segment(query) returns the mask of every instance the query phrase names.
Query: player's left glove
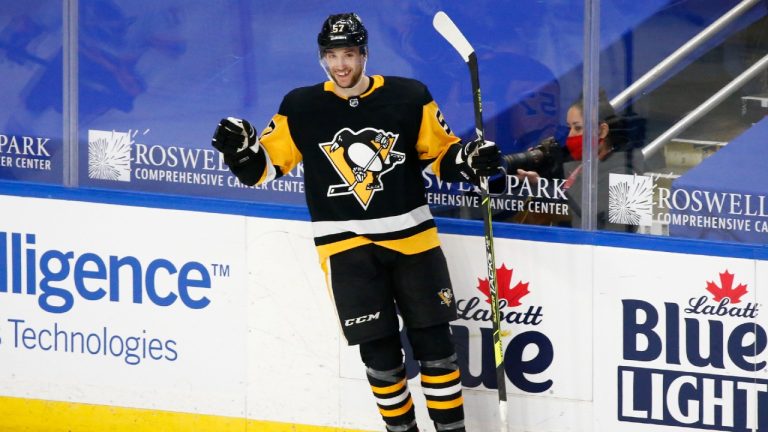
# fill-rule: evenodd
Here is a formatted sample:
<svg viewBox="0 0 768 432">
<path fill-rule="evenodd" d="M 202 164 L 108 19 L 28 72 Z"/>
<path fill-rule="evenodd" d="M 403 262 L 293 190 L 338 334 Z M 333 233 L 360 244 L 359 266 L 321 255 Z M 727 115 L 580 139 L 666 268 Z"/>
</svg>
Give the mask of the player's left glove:
<svg viewBox="0 0 768 432">
<path fill-rule="evenodd" d="M 462 170 L 464 175 L 469 176 L 468 180 L 474 184 L 479 184 L 479 177 L 490 177 L 498 174 L 502 172 L 502 159 L 500 150 L 493 141 L 477 139 L 464 144 L 459 154 L 462 163 L 467 166 Z"/>
<path fill-rule="evenodd" d="M 232 156 L 249 148 L 254 148 L 258 153 L 258 146 L 253 147 L 257 140 L 256 135 L 256 131 L 247 120 L 229 117 L 220 121 L 217 127 L 212 140 L 212 145 L 218 150 L 226 156 Z"/>
</svg>

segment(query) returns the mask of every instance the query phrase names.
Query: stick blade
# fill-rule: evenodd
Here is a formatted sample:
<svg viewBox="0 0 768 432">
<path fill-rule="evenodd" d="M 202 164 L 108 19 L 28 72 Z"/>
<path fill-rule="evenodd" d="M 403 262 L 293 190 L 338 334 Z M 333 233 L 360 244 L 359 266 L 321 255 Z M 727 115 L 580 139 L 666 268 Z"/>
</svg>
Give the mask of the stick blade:
<svg viewBox="0 0 768 432">
<path fill-rule="evenodd" d="M 447 14 L 442 11 L 438 11 L 433 18 L 433 26 L 454 48 L 462 57 L 466 63 L 469 61 L 469 56 L 475 51 L 466 38 Z"/>
</svg>

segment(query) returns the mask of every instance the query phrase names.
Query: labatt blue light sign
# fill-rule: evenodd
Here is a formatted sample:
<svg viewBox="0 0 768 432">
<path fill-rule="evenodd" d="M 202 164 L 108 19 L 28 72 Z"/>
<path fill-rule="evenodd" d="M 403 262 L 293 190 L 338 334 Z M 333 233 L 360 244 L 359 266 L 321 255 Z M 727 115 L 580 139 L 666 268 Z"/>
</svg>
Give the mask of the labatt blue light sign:
<svg viewBox="0 0 768 432">
<path fill-rule="evenodd" d="M 683 303 L 665 302 L 660 306 L 638 299 L 623 299 L 621 303 L 623 324 L 622 363 L 617 369 L 618 389 L 618 420 L 622 421 L 720 431 L 768 431 L 768 380 L 758 378 L 756 372 L 765 370 L 768 339 L 765 328 L 757 322 L 761 305 L 741 299 L 750 290 L 747 285 L 738 282 L 737 276 L 726 270 L 719 274 L 719 281 L 707 281 L 701 295 L 689 298 Z"/>
<path fill-rule="evenodd" d="M 550 336 L 543 330 L 539 330 L 545 319 L 544 306 L 537 304 L 523 304 L 523 298 L 530 294 L 528 282 L 517 281 L 513 283 L 513 269 L 503 264 L 497 270 L 497 280 L 500 302 L 500 318 L 505 329 L 514 328 L 512 337 L 505 341 L 504 356 L 506 377 L 514 388 L 526 393 L 540 394 L 550 390 L 555 383 L 552 368 L 555 357 L 555 348 Z M 442 301 L 447 303 L 456 301 L 459 319 L 452 323 L 451 328 L 454 340 L 457 346 L 458 362 L 462 372 L 461 378 L 463 387 L 473 389 L 478 388 L 497 389 L 496 372 L 493 355 L 493 339 L 490 304 L 490 288 L 487 278 L 477 278 L 477 286 L 468 295 L 463 294 L 455 299 L 452 295 Z M 419 369 L 408 344 L 404 344 L 408 360 L 408 378 L 413 378 L 418 374 Z M 470 343 L 471 337 L 480 340 L 479 344 Z M 476 296 L 477 290 L 483 296 Z"/>
</svg>

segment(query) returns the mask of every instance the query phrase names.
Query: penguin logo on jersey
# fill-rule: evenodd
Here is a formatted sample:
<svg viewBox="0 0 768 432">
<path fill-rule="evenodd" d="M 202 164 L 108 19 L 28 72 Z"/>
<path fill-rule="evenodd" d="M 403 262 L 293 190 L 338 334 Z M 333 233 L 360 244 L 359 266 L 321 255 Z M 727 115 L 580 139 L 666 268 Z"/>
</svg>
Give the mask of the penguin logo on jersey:
<svg viewBox="0 0 768 432">
<path fill-rule="evenodd" d="M 378 129 L 365 128 L 355 132 L 348 128 L 344 128 L 336 133 L 332 141 L 320 144 L 321 149 L 343 181 L 343 183 L 329 186 L 327 196 L 332 197 L 352 194 L 364 209 L 368 208 L 375 192 L 385 188 L 380 179 L 383 175 L 405 160 L 405 154 L 393 150 L 400 135 Z"/>
<path fill-rule="evenodd" d="M 454 296 L 452 290 L 449 288 L 443 288 L 438 292 L 438 296 L 441 300 L 441 304 L 448 306 L 450 306 L 453 301 Z"/>
</svg>

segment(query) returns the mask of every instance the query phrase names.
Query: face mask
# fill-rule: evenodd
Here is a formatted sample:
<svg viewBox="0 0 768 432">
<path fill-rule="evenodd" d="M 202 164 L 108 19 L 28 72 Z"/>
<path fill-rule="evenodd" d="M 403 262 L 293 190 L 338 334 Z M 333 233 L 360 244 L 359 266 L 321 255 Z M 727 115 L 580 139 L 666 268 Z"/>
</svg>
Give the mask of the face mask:
<svg viewBox="0 0 768 432">
<path fill-rule="evenodd" d="M 575 136 L 568 136 L 566 139 L 566 147 L 568 148 L 569 152 L 573 159 L 578 161 L 582 159 L 582 149 L 583 135 L 577 135 Z"/>
<path fill-rule="evenodd" d="M 573 159 L 578 161 L 582 159 L 583 141 L 583 135 L 578 135 L 576 136 L 570 136 L 566 138 L 566 147 L 568 148 L 569 152 Z M 598 140 L 599 147 L 602 148 L 604 141 L 603 137 Z"/>
</svg>

